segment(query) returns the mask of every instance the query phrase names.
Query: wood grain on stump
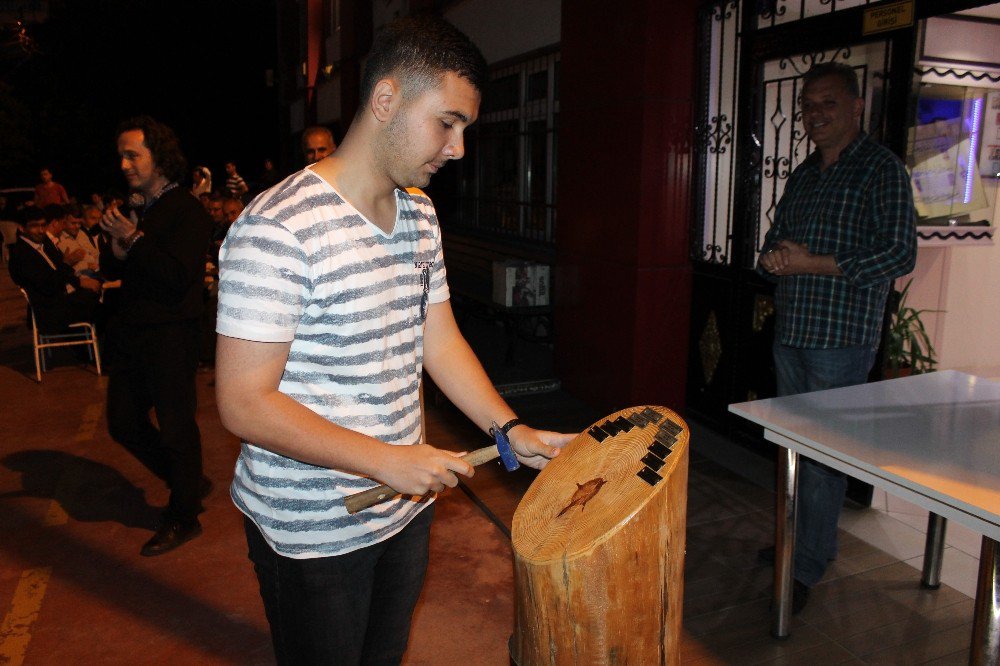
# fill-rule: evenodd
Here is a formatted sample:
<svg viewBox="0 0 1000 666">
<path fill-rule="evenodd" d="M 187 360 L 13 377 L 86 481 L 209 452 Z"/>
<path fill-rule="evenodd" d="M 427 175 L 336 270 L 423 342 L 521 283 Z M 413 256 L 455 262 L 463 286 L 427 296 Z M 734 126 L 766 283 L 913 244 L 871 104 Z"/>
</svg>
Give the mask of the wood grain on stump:
<svg viewBox="0 0 1000 666">
<path fill-rule="evenodd" d="M 520 502 L 513 519 L 512 539 L 515 555 L 516 616 L 511 656 L 519 666 L 546 664 L 679 664 L 683 577 L 689 430 L 676 413 L 663 407 L 643 406 L 618 411 L 583 432 L 543 469 Z"/>
</svg>

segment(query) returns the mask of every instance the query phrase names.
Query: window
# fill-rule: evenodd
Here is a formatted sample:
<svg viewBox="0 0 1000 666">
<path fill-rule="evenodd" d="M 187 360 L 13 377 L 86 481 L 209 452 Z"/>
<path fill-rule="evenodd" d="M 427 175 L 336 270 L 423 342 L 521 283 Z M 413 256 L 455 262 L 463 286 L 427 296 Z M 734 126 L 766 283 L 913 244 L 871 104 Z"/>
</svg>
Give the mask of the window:
<svg viewBox="0 0 1000 666">
<path fill-rule="evenodd" d="M 493 68 L 484 96 L 479 122 L 466 133 L 466 157 L 459 162 L 450 187 L 453 201 L 442 206 L 442 221 L 446 226 L 471 230 L 494 236 L 545 244 L 553 243 L 556 220 L 557 129 L 558 113 L 559 53 L 551 52 Z"/>
</svg>

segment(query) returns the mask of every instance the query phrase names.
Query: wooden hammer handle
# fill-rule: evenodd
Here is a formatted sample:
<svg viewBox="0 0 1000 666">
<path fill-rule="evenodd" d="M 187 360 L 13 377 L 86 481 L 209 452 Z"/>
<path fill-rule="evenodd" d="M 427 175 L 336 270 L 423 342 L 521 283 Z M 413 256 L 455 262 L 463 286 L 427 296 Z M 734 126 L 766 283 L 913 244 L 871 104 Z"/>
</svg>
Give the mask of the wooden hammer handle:
<svg viewBox="0 0 1000 666">
<path fill-rule="evenodd" d="M 348 513 L 353 514 L 382 502 L 400 494 L 399 492 L 385 484 L 349 496 L 344 500 Z M 473 451 L 460 458 L 474 467 L 499 457 L 499 453 L 496 444 Z"/>
</svg>

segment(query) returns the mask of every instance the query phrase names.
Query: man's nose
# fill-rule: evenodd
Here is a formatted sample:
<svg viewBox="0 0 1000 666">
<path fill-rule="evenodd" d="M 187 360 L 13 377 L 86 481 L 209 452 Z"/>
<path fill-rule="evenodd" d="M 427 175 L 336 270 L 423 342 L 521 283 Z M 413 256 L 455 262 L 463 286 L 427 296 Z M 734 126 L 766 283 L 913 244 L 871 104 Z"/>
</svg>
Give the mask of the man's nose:
<svg viewBox="0 0 1000 666">
<path fill-rule="evenodd" d="M 457 139 L 445 148 L 445 153 L 450 159 L 457 160 L 461 159 L 464 155 L 464 134 L 459 134 Z"/>
</svg>

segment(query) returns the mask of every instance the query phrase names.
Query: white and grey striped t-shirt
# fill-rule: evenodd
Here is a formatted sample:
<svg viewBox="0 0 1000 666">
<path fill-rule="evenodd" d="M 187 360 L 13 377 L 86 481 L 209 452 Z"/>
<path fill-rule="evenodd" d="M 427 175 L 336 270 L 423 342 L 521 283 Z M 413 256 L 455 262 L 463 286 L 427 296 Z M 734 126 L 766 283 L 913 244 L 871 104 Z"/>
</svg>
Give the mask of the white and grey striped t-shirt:
<svg viewBox="0 0 1000 666">
<path fill-rule="evenodd" d="M 225 336 L 263 342 L 292 342 L 279 390 L 333 422 L 397 446 L 420 443 L 421 419 L 418 389 L 422 366 L 424 321 L 428 304 L 449 299 L 439 229 L 432 203 L 421 193 L 396 192 L 397 216 L 394 231 L 387 235 L 341 198 L 327 182 L 306 168 L 258 196 L 231 228 L 221 250 L 217 332 Z M 256 523 L 276 552 L 290 557 L 303 558 L 343 554 L 388 538 L 403 528 L 425 505 L 398 499 L 352 515 L 346 513 L 343 497 L 375 485 L 373 480 L 300 462 L 243 442 L 230 492 L 235 504 Z"/>
</svg>

